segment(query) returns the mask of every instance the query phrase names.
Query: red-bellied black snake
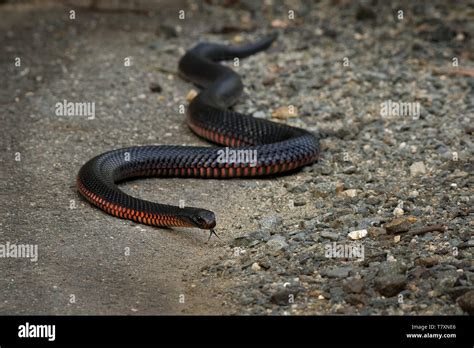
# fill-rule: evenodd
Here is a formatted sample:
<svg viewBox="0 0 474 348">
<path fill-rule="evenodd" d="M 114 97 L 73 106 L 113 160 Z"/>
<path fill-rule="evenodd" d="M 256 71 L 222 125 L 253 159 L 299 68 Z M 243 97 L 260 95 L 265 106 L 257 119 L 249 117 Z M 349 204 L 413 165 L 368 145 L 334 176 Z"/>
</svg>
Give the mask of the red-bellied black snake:
<svg viewBox="0 0 474 348">
<path fill-rule="evenodd" d="M 216 224 L 215 214 L 211 211 L 199 208 L 166 205 L 135 198 L 121 191 L 116 183 L 129 178 L 149 176 L 170 177 L 221 178 L 268 176 L 293 170 L 316 161 L 319 155 L 319 138 L 306 130 L 249 116 L 229 110 L 244 89 L 239 75 L 229 68 L 217 63 L 219 61 L 245 57 L 268 48 L 277 36 L 271 35 L 255 43 L 242 46 L 227 46 L 203 42 L 187 52 L 179 61 L 179 72 L 186 79 L 200 86 L 202 90 L 190 103 L 187 110 L 187 121 L 190 128 L 198 135 L 223 147 L 170 146 L 160 145 L 132 147 L 114 150 L 98 155 L 82 166 L 77 177 L 78 191 L 93 204 L 112 215 L 149 225 L 170 227 L 174 226 L 191 227 L 213 230 Z"/>
</svg>

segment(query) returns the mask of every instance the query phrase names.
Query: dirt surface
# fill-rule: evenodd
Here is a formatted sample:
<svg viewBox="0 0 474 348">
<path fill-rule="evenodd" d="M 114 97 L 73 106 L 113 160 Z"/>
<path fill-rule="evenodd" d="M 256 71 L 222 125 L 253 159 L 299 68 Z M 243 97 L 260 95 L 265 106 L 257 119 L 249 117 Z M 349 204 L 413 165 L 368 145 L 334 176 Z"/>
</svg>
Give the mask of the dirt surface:
<svg viewBox="0 0 474 348">
<path fill-rule="evenodd" d="M 424 6 L 396 3 L 374 7 L 343 1 L 318 3 L 310 6 L 304 2 L 277 2 L 263 7 L 247 0 L 224 6 L 212 3 L 172 2 L 163 7 L 134 2 L 122 8 L 99 1 L 95 5 L 29 1 L 0 5 L 2 91 L 0 97 L 2 192 L 0 243 L 38 245 L 38 262 L 17 258 L 0 258 L 0 314 L 440 314 L 464 314 L 472 308 L 473 276 L 472 253 L 472 194 L 473 48 L 472 7 L 462 3 L 448 10 L 443 1 Z M 217 216 L 219 237 L 206 244 L 207 232 L 188 229 L 164 230 L 115 218 L 89 205 L 75 190 L 75 176 L 82 164 L 97 154 L 120 147 L 151 144 L 205 144 L 188 129 L 180 108 L 192 86 L 176 76 L 178 57 L 200 40 L 235 44 L 253 40 L 274 29 L 281 34 L 278 42 L 268 51 L 241 61 L 237 69 L 246 87 L 238 111 L 310 129 L 322 136 L 322 161 L 290 176 L 255 180 L 142 179 L 122 184 L 123 189 L 136 197 L 176 205 L 183 199 L 185 204 L 213 210 Z M 380 104 L 388 100 L 421 103 L 421 115 L 380 117 Z M 95 118 L 56 115 L 54 106 L 61 101 L 95 102 Z M 327 256 L 324 249 L 332 242 L 366 249 L 361 260 Z M 411 229 L 439 223 L 443 229 L 409 237 L 406 230 L 386 230 L 397 216 Z M 360 239 L 350 239 L 349 232 L 368 230 Z M 458 57 L 461 65 L 454 70 L 452 57 Z M 403 20 L 396 19 L 399 8 L 404 10 Z M 285 112 L 291 104 L 297 110 L 296 114 Z M 288 19 L 290 9 L 295 11 L 296 19 Z M 185 19 L 179 19 L 179 10 L 185 10 Z M 16 57 L 21 58 L 21 66 L 15 66 Z"/>
<path fill-rule="evenodd" d="M 200 141 L 188 130 L 178 109 L 179 104 L 187 104 L 185 98 L 190 86 L 173 75 L 160 73 L 159 68 L 176 69 L 177 61 L 187 43 L 175 43 L 166 54 L 152 50 L 148 46 L 160 40 L 156 33 L 158 24 L 167 16 L 166 12 L 149 17 L 138 14 L 114 14 L 78 9 L 76 20 L 68 20 L 69 7 L 14 6 L 6 5 L 0 8 L 2 19 L 2 68 L 5 84 L 2 93 L 2 208 L 1 243 L 38 244 L 38 262 L 32 262 L 27 259 L 3 258 L 0 264 L 2 270 L 0 312 L 6 314 L 145 314 L 220 313 L 220 304 L 209 293 L 205 283 L 186 281 L 184 274 L 198 274 L 200 268 L 219 254 L 218 242 L 212 241 L 206 245 L 207 232 L 186 229 L 164 230 L 113 218 L 94 208 L 78 195 L 75 188 L 75 177 L 81 165 L 96 154 L 118 147 L 146 144 L 196 144 Z M 177 204 L 181 199 L 199 206 L 212 206 L 220 216 L 229 206 L 222 205 L 228 195 L 224 184 L 211 180 L 144 180 L 123 185 L 127 192 L 151 200 Z M 64 117 L 55 115 L 55 104 L 64 100 L 96 102 L 95 119 Z M 164 87 L 161 94 L 151 93 L 148 87 L 152 81 Z M 124 67 L 124 57 L 132 57 L 132 66 Z M 13 65 L 14 57 L 21 57 L 21 68 Z M 227 230 L 219 229 L 223 238 L 227 237 Z M 222 225 L 230 218 L 220 218 Z M 18 152 L 21 160 L 15 161 Z"/>
</svg>

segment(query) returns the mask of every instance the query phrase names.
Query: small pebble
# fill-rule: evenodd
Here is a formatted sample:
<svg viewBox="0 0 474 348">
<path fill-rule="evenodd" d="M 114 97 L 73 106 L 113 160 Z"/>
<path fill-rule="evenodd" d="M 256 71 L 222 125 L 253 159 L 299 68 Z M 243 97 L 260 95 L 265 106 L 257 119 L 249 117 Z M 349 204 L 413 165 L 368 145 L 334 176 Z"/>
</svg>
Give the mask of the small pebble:
<svg viewBox="0 0 474 348">
<path fill-rule="evenodd" d="M 347 197 L 352 198 L 357 196 L 357 190 L 355 189 L 349 189 L 344 191 L 343 192 L 342 190 L 341 195 Z"/>
<path fill-rule="evenodd" d="M 474 315 L 474 290 L 471 290 L 458 298 L 456 301 L 461 308 L 470 315 Z"/>
<path fill-rule="evenodd" d="M 367 237 L 368 231 L 365 229 L 361 230 L 359 230 L 353 231 L 348 234 L 348 237 L 353 240 L 358 240 L 364 238 L 366 235 Z"/>
<path fill-rule="evenodd" d="M 386 234 L 386 230 L 384 228 L 378 227 L 371 227 L 368 229 L 368 233 L 370 237 L 375 238 L 380 237 L 378 236 L 382 235 Z"/>
<path fill-rule="evenodd" d="M 439 261 L 438 258 L 434 257 L 425 257 L 423 258 L 419 258 L 414 261 L 415 265 L 418 265 L 427 267 L 431 267 L 438 264 Z"/>
<path fill-rule="evenodd" d="M 271 27 L 276 28 L 286 28 L 288 26 L 288 22 L 278 19 L 273 19 L 271 23 Z"/>
<path fill-rule="evenodd" d="M 191 89 L 188 93 L 186 97 L 186 100 L 189 102 L 193 100 L 198 94 L 197 90 Z"/>
<path fill-rule="evenodd" d="M 262 269 L 258 263 L 254 262 L 251 266 L 251 270 L 255 272 L 257 272 L 261 270 Z"/>
<path fill-rule="evenodd" d="M 157 93 L 163 92 L 162 91 L 162 87 L 157 83 L 152 82 L 149 87 L 152 92 Z"/>
<path fill-rule="evenodd" d="M 377 291 L 382 295 L 387 297 L 391 297 L 396 295 L 402 291 L 406 285 L 406 280 L 405 276 L 401 275 L 390 275 L 386 276 L 378 277 L 375 280 L 374 285 Z"/>
<path fill-rule="evenodd" d="M 276 291 L 276 292 L 271 295 L 270 300 L 273 303 L 278 305 L 285 306 L 291 304 L 294 300 L 295 299 L 298 292 L 286 287 Z"/>
<path fill-rule="evenodd" d="M 284 119 L 295 117 L 298 117 L 298 111 L 296 107 L 284 106 L 282 106 L 273 111 L 272 116 L 273 118 Z"/>
<path fill-rule="evenodd" d="M 398 207 L 396 207 L 393 212 L 393 215 L 397 217 L 403 216 L 404 214 L 404 210 L 402 208 Z"/>
<path fill-rule="evenodd" d="M 410 167 L 410 173 L 412 177 L 418 176 L 422 175 L 426 173 L 426 170 L 425 166 L 423 162 L 414 162 Z"/>
<path fill-rule="evenodd" d="M 338 267 L 330 268 L 322 270 L 321 275 L 331 278 L 346 278 L 349 274 L 352 269 L 352 267 L 347 266 L 345 267 Z"/>
<path fill-rule="evenodd" d="M 272 233 L 282 225 L 283 221 L 283 220 L 280 216 L 276 215 L 270 215 L 272 216 L 267 216 L 262 218 L 260 222 L 260 226 L 262 230 L 266 231 L 270 231 Z"/>
<path fill-rule="evenodd" d="M 402 218 L 397 218 L 384 225 L 384 227 L 388 234 L 392 234 L 406 232 L 410 229 L 411 225 L 414 221 L 416 221 L 417 220 L 412 217 L 400 217 Z"/>
<path fill-rule="evenodd" d="M 265 244 L 274 252 L 276 252 L 288 247 L 288 244 L 286 242 L 284 237 L 280 235 L 277 235 L 273 237 Z"/>
<path fill-rule="evenodd" d="M 365 282 L 361 279 L 353 279 L 349 280 L 349 279 L 344 283 L 343 287 L 344 291 L 348 293 L 361 293 L 363 290 L 365 286 Z"/>
<path fill-rule="evenodd" d="M 267 114 L 266 112 L 262 111 L 257 111 L 253 113 L 252 116 L 256 118 L 266 118 Z"/>
<path fill-rule="evenodd" d="M 324 231 L 320 233 L 321 237 L 329 239 L 335 241 L 337 241 L 339 237 L 339 234 L 334 232 L 326 231 Z"/>
<path fill-rule="evenodd" d="M 346 174 L 353 174 L 357 171 L 357 167 L 355 166 L 351 166 L 344 168 L 343 173 Z"/>
</svg>

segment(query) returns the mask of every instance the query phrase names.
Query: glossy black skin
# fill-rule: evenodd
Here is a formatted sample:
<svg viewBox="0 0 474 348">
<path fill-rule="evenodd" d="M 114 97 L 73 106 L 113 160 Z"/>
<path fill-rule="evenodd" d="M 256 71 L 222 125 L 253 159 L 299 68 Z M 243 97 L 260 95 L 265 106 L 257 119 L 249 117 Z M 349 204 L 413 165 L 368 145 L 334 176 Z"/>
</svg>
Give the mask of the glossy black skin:
<svg viewBox="0 0 474 348">
<path fill-rule="evenodd" d="M 192 129 L 202 129 L 225 135 L 229 139 L 239 139 L 241 149 L 257 150 L 258 155 L 257 168 L 293 163 L 297 168 L 313 162 L 319 157 L 319 139 L 308 131 L 263 119 L 258 119 L 228 110 L 231 105 L 235 103 L 241 94 L 243 87 L 240 77 L 231 69 L 217 63 L 218 61 L 245 57 L 268 48 L 276 38 L 276 35 L 271 35 L 255 43 L 238 47 L 204 43 L 199 44 L 184 55 L 179 62 L 179 72 L 184 78 L 202 87 L 202 91 L 193 99 L 188 108 L 187 120 Z M 180 208 L 176 206 L 160 204 L 132 197 L 119 189 L 116 183 L 133 177 L 154 176 L 171 176 L 209 178 L 221 178 L 220 171 L 209 176 L 206 171 L 192 170 L 202 168 L 222 168 L 223 164 L 217 161 L 219 147 L 164 146 L 158 145 L 125 148 L 111 151 L 100 155 L 87 162 L 79 171 L 78 180 L 86 190 L 115 205 L 160 217 L 172 217 L 183 226 L 213 230 L 216 224 L 215 214 L 209 210 L 191 207 Z M 252 176 L 243 172 L 239 176 Z M 181 168 L 187 169 L 182 173 Z"/>
</svg>

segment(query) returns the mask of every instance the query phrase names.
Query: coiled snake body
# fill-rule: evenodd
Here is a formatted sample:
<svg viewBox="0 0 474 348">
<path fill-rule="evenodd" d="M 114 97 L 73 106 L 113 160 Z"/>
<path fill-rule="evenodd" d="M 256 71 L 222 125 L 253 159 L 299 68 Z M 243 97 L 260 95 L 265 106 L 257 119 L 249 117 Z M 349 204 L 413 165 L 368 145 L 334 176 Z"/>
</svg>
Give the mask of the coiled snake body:
<svg viewBox="0 0 474 348">
<path fill-rule="evenodd" d="M 104 153 L 95 157 L 82 166 L 77 177 L 78 191 L 93 204 L 112 215 L 149 225 L 170 227 L 174 226 L 193 227 L 210 230 L 212 235 L 216 223 L 215 214 L 211 211 L 199 208 L 166 205 L 135 198 L 123 192 L 118 188 L 117 183 L 129 178 L 149 176 L 170 177 L 220 178 L 263 176 L 286 172 L 311 163 L 318 159 L 319 151 L 319 143 L 317 137 L 305 130 L 253 117 L 228 110 L 241 94 L 243 87 L 240 77 L 231 69 L 217 63 L 219 61 L 245 57 L 268 48 L 277 36 L 273 35 L 252 44 L 237 47 L 206 43 L 199 44 L 184 55 L 179 62 L 179 72 L 186 79 L 202 87 L 202 91 L 191 101 L 187 110 L 187 122 L 191 129 L 198 135 L 212 142 L 229 147 L 233 150 L 253 151 L 256 155 L 254 163 L 231 161 L 221 161 L 219 157 L 225 147 L 157 146 L 144 146 L 124 148 Z"/>
</svg>

